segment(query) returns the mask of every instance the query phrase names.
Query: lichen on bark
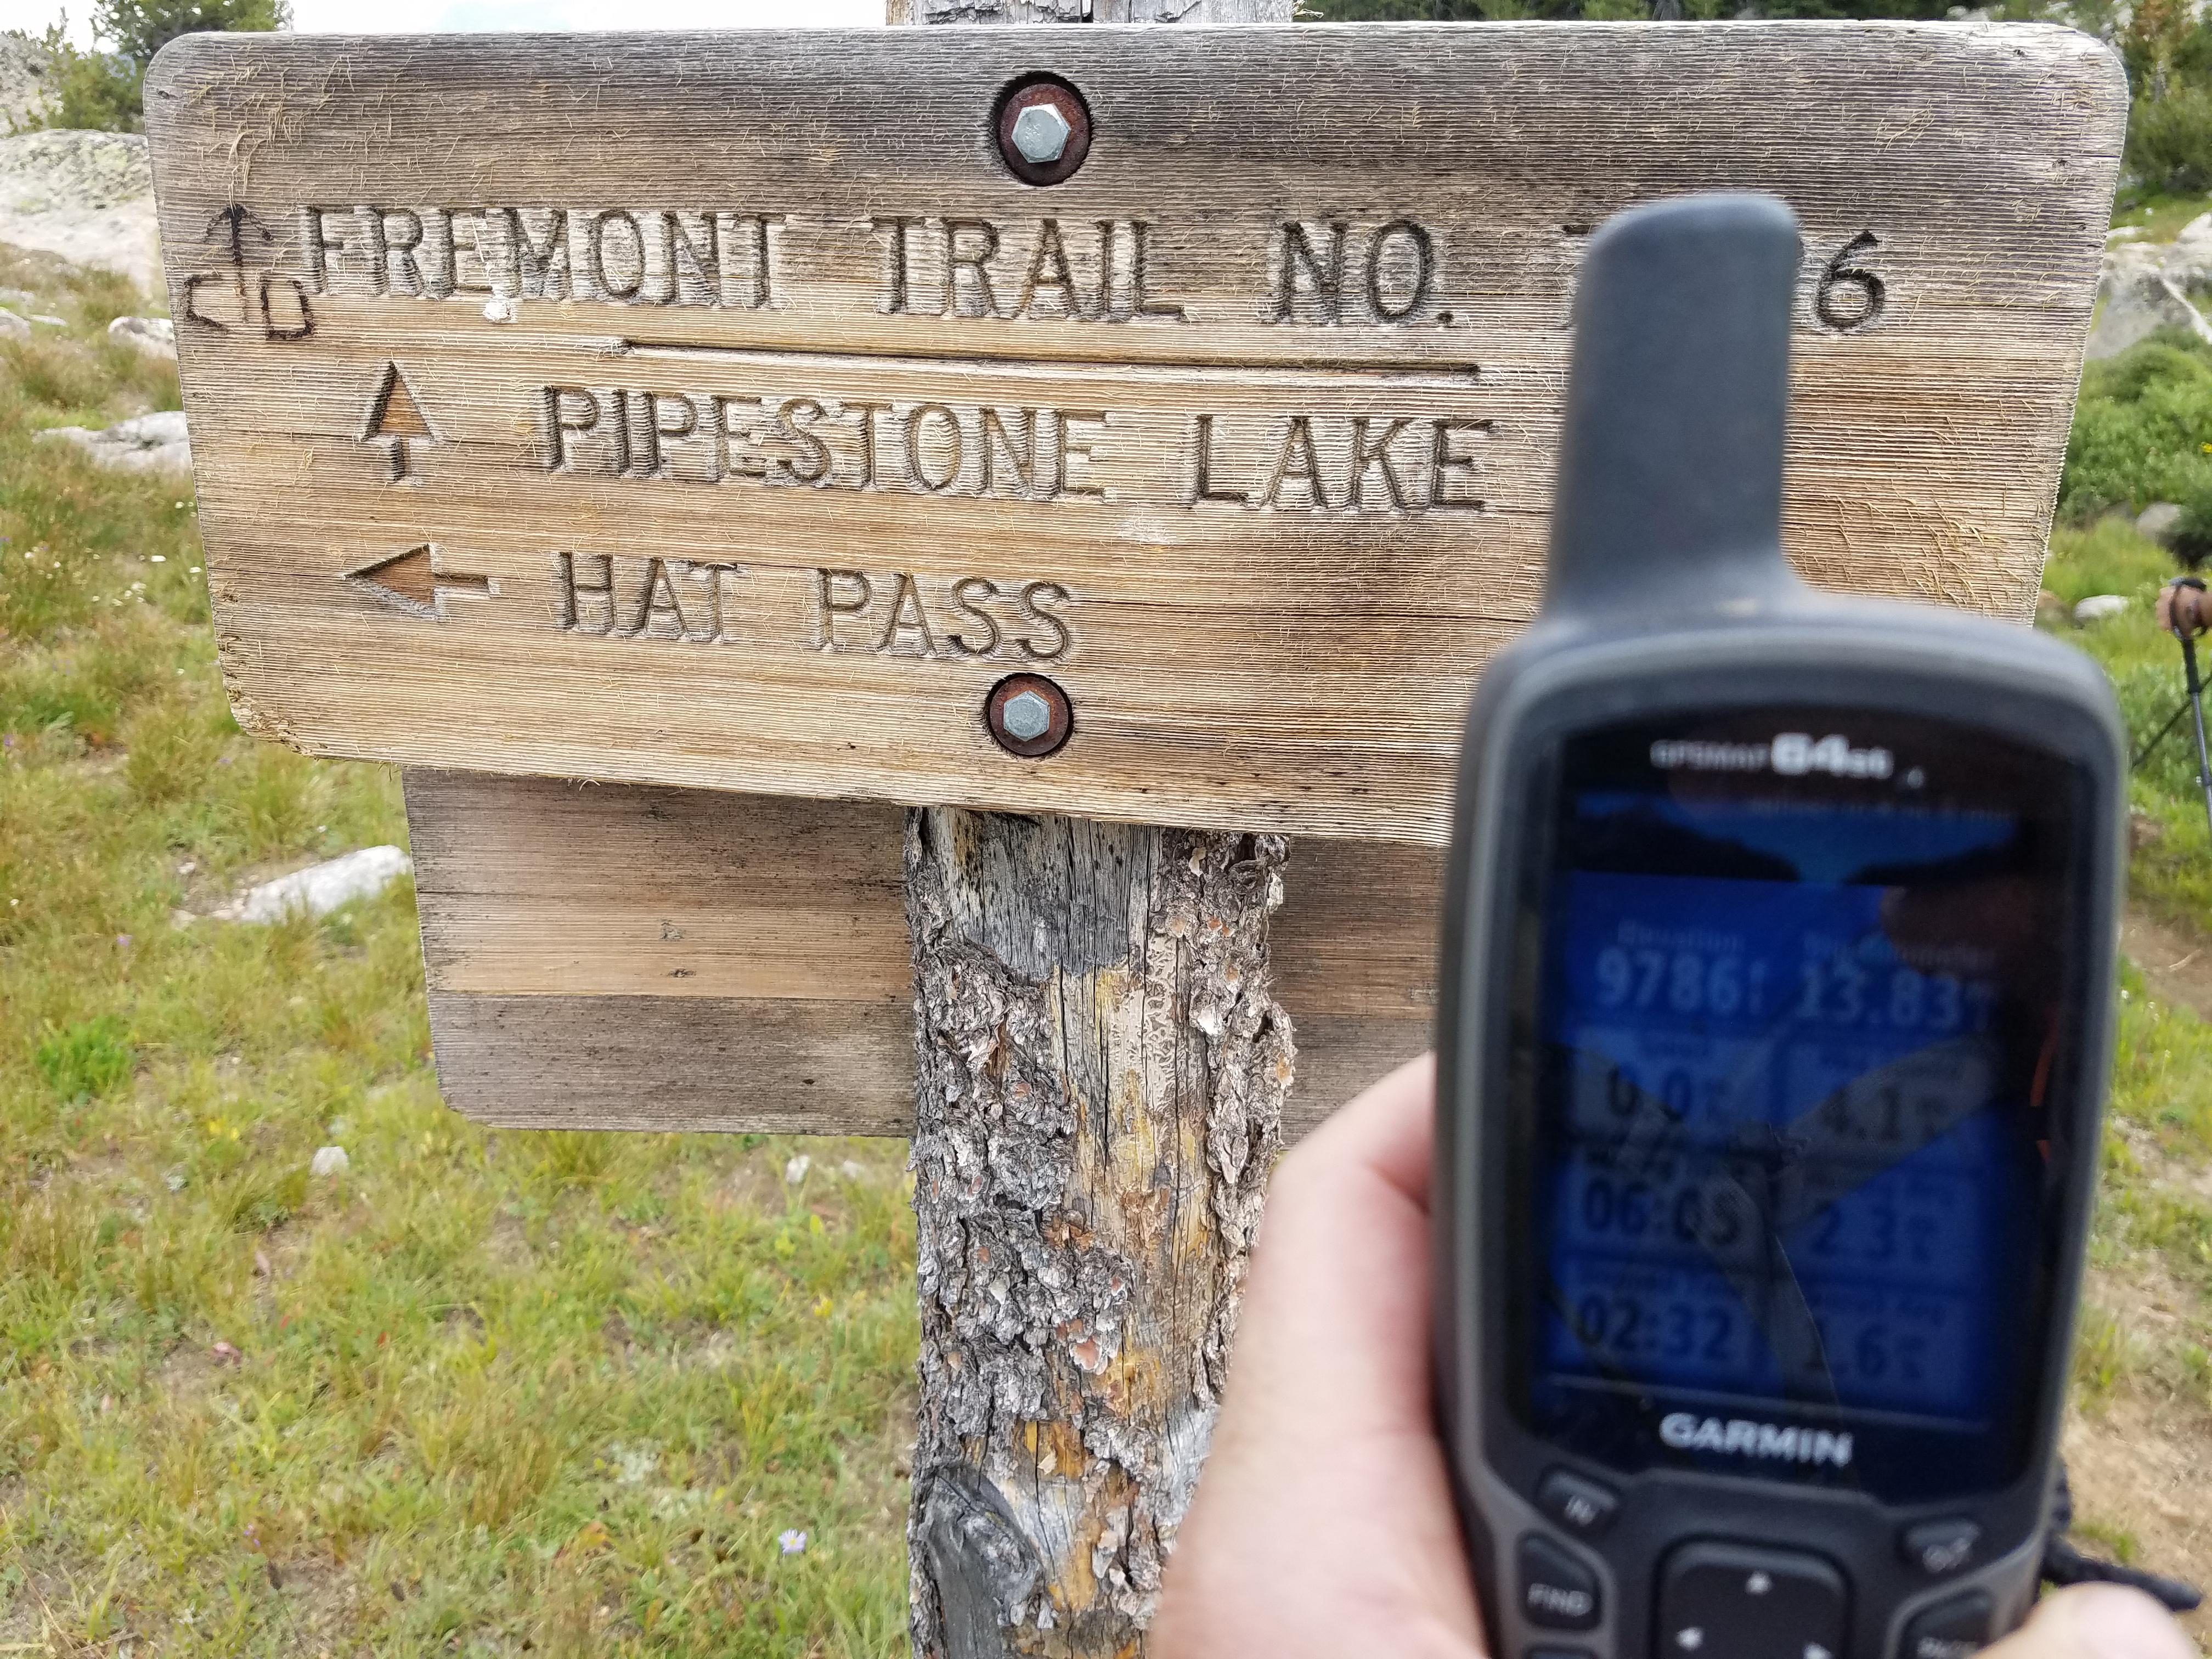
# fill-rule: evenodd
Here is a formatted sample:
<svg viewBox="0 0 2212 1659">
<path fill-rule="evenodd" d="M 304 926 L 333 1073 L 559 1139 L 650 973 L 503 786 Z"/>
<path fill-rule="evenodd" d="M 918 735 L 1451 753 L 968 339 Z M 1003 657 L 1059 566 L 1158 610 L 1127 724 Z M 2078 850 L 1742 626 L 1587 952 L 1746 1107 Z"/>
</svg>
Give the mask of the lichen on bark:
<svg viewBox="0 0 2212 1659">
<path fill-rule="evenodd" d="M 1282 897 L 1281 839 L 924 809 L 908 814 L 905 882 L 916 970 L 917 1119 L 913 1146 L 922 1328 L 915 1496 L 909 1524 L 915 1646 L 931 1659 L 1025 1653 L 1088 1656 L 1137 1653 L 1207 1443 L 1295 1057 L 1290 1022 L 1272 995 L 1267 967 L 1266 920 Z"/>
</svg>

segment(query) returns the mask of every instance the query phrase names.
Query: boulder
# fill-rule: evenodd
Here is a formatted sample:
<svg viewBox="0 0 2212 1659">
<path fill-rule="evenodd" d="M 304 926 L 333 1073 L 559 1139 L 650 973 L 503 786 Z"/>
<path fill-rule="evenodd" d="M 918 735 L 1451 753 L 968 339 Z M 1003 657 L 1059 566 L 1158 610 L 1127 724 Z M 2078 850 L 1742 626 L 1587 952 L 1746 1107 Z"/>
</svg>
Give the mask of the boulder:
<svg viewBox="0 0 2212 1659">
<path fill-rule="evenodd" d="M 2154 261 L 2128 258 L 2130 255 L 2160 255 L 2162 250 L 2124 246 L 2108 260 L 2100 292 L 2105 305 L 2087 342 L 2086 355 L 2090 360 L 2109 359 L 2161 329 L 2179 328 L 2212 343 L 2212 326 L 2199 314 L 2181 290 Z"/>
<path fill-rule="evenodd" d="M 2073 609 L 2074 620 L 2078 623 L 2087 624 L 2100 621 L 2119 614 L 2127 610 L 2130 602 L 2124 596 L 2106 594 L 2087 597 L 2079 601 Z"/>
<path fill-rule="evenodd" d="M 2179 534 L 2184 516 L 2184 509 L 2175 503 L 2156 502 L 2146 507 L 2134 521 L 2138 532 L 2166 547 L 2171 548 Z"/>
<path fill-rule="evenodd" d="M 361 849 L 255 886 L 213 914 L 220 920 L 259 923 L 274 922 L 294 912 L 313 918 L 320 917 L 356 900 L 373 897 L 399 876 L 411 871 L 411 861 L 399 847 L 386 845 Z"/>
<path fill-rule="evenodd" d="M 0 339 L 27 339 L 33 331 L 30 323 L 24 318 L 9 310 L 0 308 Z"/>
<path fill-rule="evenodd" d="M 2206 214 L 2189 222 L 2177 236 L 2175 241 L 2164 252 L 2160 268 L 2170 283 L 2185 291 L 2212 287 L 2212 214 Z"/>
<path fill-rule="evenodd" d="M 36 440 L 76 443 L 99 465 L 127 471 L 191 470 L 191 457 L 184 415 L 179 411 L 163 411 L 129 420 L 100 432 L 79 428 L 55 428 L 35 434 Z"/>
<path fill-rule="evenodd" d="M 17 31 L 0 32 L 0 131 L 21 125 L 42 110 L 52 62 L 44 46 Z"/>
<path fill-rule="evenodd" d="M 96 131 L 40 131 L 0 137 L 0 241 L 50 252 L 75 263 L 120 270 L 149 293 L 160 292 L 162 287 L 146 141 L 143 136 Z"/>
<path fill-rule="evenodd" d="M 111 338 L 130 346 L 148 356 L 174 362 L 177 355 L 175 325 L 170 319 L 137 317 L 117 317 L 111 321 L 107 331 Z"/>
</svg>

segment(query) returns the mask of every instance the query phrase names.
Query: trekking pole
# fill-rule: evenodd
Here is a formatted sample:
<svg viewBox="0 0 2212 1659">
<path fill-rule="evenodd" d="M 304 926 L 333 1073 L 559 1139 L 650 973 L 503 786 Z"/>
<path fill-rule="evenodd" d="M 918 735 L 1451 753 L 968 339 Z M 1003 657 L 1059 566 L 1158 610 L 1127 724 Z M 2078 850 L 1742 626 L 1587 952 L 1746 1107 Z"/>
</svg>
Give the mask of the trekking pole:
<svg viewBox="0 0 2212 1659">
<path fill-rule="evenodd" d="M 2204 797 L 2209 831 L 2212 830 L 2212 752 L 2208 752 L 2202 694 L 2203 690 L 2192 637 L 2208 626 L 2206 585 L 2196 577 L 2174 577 L 2161 591 L 2158 604 L 2158 622 L 2179 641 L 2184 658 L 2186 694 L 2193 716 L 2198 761 L 2198 782 Z"/>
</svg>

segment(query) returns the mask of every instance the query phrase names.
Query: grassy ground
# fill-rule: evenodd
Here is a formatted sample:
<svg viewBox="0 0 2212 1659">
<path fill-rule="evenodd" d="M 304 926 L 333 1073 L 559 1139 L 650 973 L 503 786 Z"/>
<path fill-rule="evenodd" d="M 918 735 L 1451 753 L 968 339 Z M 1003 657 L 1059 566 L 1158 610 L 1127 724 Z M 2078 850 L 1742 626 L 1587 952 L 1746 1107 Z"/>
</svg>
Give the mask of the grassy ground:
<svg viewBox="0 0 2212 1659">
<path fill-rule="evenodd" d="M 103 338 L 128 292 L 33 260 L 0 258 L 0 280 L 74 325 L 0 349 L 0 1653 L 888 1655 L 905 1646 L 901 1415 L 915 1345 L 911 1228 L 897 1145 L 814 1141 L 803 1180 L 784 1178 L 798 1145 L 749 1138 L 502 1133 L 476 1129 L 441 1107 L 429 1066 L 411 892 L 405 884 L 320 923 L 263 927 L 178 920 L 260 873 L 404 836 L 394 778 L 382 769 L 315 763 L 242 738 L 227 715 L 215 671 L 190 490 L 181 480 L 101 474 L 31 429 L 175 406 L 174 377 Z M 348 1175 L 311 1179 L 309 1158 L 324 1144 L 347 1149 Z"/>
<path fill-rule="evenodd" d="M 2191 960 L 2199 945 L 2212 947 L 2212 840 L 2194 775 L 2193 739 L 2185 717 L 2137 770 L 2130 789 L 2136 845 L 2131 865 L 2131 906 L 2160 924 L 2158 969 L 2179 968 L 2161 998 L 2132 963 L 2124 974 L 2105 1170 L 2076 1368 L 2076 1403 L 2068 1449 L 2087 1534 L 2118 1556 L 2204 1583 L 2212 1580 L 2212 1520 L 2203 1495 L 2212 1484 L 2212 1027 L 2179 997 L 2212 1011 L 2212 978 Z M 2045 585 L 2068 607 L 2090 594 L 2119 594 L 2130 601 L 2121 616 L 2081 629 L 2057 629 L 2105 665 L 2140 749 L 2184 700 L 2180 650 L 2152 621 L 2156 590 L 2177 568 L 2166 551 L 2116 519 L 2055 532 Z M 2201 1613 L 2190 1621 L 2201 1645 L 2212 1646 L 2212 1618 Z"/>
<path fill-rule="evenodd" d="M 2144 234 L 2133 240 L 2148 243 L 2170 242 L 2183 227 L 2195 218 L 2212 210 L 2212 197 L 2174 196 L 2132 185 L 2124 188 L 2116 202 L 2110 225 L 2115 229 L 2129 227 L 2141 228 Z"/>
<path fill-rule="evenodd" d="M 896 1145 L 482 1132 L 443 1109 L 429 1069 L 411 895 L 404 884 L 319 923 L 252 928 L 191 918 L 254 877 L 405 833 L 389 773 L 305 760 L 240 737 L 216 679 L 191 499 L 181 481 L 101 474 L 31 431 L 174 405 L 173 375 L 105 342 L 103 325 L 131 301 L 121 286 L 0 252 L 0 279 L 72 325 L 0 350 L 0 1653 L 874 1655 L 903 1650 L 904 1401 L 915 1342 L 911 1227 Z M 2130 970 L 2069 1450 L 2090 1536 L 2147 1565 L 2212 1580 L 2212 1025 Z M 2148 620 L 2169 560 L 2122 523 L 2058 533 L 2047 583 L 2063 599 L 2119 592 L 2130 611 L 2071 636 L 2106 663 L 2144 736 L 2180 697 L 2178 652 Z M 2136 902 L 2185 945 L 2212 939 L 2212 852 L 2183 744 L 2172 738 L 2136 781 Z M 308 1161 L 325 1144 L 347 1148 L 349 1172 L 316 1179 Z"/>
</svg>

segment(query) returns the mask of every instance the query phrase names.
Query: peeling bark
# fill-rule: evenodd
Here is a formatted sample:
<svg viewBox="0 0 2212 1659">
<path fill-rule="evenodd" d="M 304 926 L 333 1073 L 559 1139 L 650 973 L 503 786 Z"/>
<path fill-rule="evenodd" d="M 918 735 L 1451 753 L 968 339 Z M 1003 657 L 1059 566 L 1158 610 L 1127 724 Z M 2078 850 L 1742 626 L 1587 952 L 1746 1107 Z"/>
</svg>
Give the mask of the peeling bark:
<svg viewBox="0 0 2212 1659">
<path fill-rule="evenodd" d="M 1294 1060 L 1291 1028 L 1267 982 L 1265 920 L 1282 897 L 1283 840 L 930 809 L 909 813 L 905 878 L 916 979 L 917 1118 L 913 1146 L 922 1327 L 920 1413 L 909 1534 L 915 1647 L 929 1659 L 1137 1654 L 1207 1444 Z"/>
</svg>

